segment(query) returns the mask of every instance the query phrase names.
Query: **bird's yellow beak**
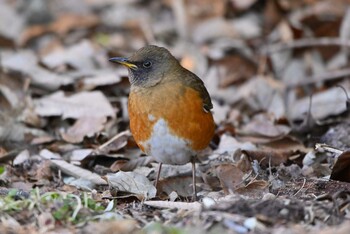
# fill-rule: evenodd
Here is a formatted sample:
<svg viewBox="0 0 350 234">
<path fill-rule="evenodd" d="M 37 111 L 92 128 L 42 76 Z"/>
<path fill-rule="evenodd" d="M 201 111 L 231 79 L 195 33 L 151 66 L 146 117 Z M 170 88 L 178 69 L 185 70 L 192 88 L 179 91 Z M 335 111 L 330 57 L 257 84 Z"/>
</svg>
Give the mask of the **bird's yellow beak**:
<svg viewBox="0 0 350 234">
<path fill-rule="evenodd" d="M 110 58 L 109 61 L 112 62 L 121 64 L 129 68 L 135 70 L 139 68 L 133 63 L 131 62 L 126 58 L 120 57 L 112 57 L 114 58 Z"/>
</svg>

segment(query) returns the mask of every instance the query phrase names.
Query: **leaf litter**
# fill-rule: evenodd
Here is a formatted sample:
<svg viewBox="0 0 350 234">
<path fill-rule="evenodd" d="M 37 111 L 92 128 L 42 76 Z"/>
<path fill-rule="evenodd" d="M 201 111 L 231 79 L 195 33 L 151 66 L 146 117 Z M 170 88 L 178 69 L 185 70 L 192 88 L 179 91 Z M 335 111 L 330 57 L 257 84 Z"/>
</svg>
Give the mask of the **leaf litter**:
<svg viewBox="0 0 350 234">
<path fill-rule="evenodd" d="M 349 103 L 350 89 L 348 64 L 349 13 L 346 0 L 338 1 L 336 5 L 331 1 L 212 1 L 110 1 L 48 2 L 40 0 L 32 2 L 12 1 L 1 2 L 0 27 L 0 168 L 0 232 L 29 233 L 58 232 L 71 233 L 152 233 L 192 232 L 209 233 L 222 232 L 245 233 L 321 233 L 348 232 L 349 176 Z M 196 172 L 199 201 L 194 203 L 188 202 L 192 193 L 191 164 L 179 167 L 164 165 L 157 190 L 153 184 L 159 166 L 153 158 L 142 154 L 128 130 L 127 96 L 129 91 L 127 72 L 108 63 L 108 58 L 114 56 L 127 56 L 148 43 L 165 46 L 178 58 L 181 64 L 201 77 L 206 84 L 214 104 L 214 117 L 217 129 L 209 148 L 199 155 Z"/>
</svg>

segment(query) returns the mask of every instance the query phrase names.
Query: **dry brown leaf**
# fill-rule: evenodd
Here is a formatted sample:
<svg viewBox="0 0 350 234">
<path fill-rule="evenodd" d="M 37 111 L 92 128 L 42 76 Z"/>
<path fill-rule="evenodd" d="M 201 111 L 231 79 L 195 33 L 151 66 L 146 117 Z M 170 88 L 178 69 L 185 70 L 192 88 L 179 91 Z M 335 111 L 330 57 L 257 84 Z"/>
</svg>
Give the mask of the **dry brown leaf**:
<svg viewBox="0 0 350 234">
<path fill-rule="evenodd" d="M 192 176 L 175 176 L 171 177 L 168 177 L 159 181 L 157 185 L 157 193 L 161 196 L 163 192 L 164 193 L 169 196 L 174 190 L 179 196 L 185 197 L 189 197 L 193 195 L 192 182 Z M 200 184 L 200 180 L 197 179 L 196 182 Z"/>
<path fill-rule="evenodd" d="M 99 22 L 98 16 L 92 15 L 84 15 L 66 14 L 62 14 L 56 21 L 48 25 L 36 25 L 28 28 L 24 31 L 20 37 L 19 44 L 23 46 L 27 44 L 31 40 L 44 34 L 49 33 L 55 33 L 62 37 L 71 31 L 76 29 L 89 28 L 96 26 Z"/>
<path fill-rule="evenodd" d="M 75 122 L 73 126 L 69 128 L 66 132 L 62 132 L 61 135 L 64 140 L 70 143 L 78 143 L 83 141 L 84 137 L 90 137 L 94 136 L 94 134 L 98 133 L 104 129 L 104 124 L 106 123 L 107 119 L 106 117 L 81 117 Z"/>
<path fill-rule="evenodd" d="M 330 174 L 330 179 L 340 181 L 346 182 L 350 182 L 350 151 L 346 151 L 339 155 L 335 164 L 332 169 L 331 176 Z"/>
<path fill-rule="evenodd" d="M 128 141 L 131 136 L 131 134 L 129 130 L 125 130 L 125 131 L 120 132 L 109 140 L 98 147 L 95 151 L 97 153 L 106 153 L 115 152 L 121 149 L 127 145 Z"/>
<path fill-rule="evenodd" d="M 137 157 L 139 158 L 128 160 L 130 161 L 122 160 L 118 160 L 113 163 L 110 167 L 111 170 L 114 171 L 120 171 L 118 170 L 127 171 L 132 171 L 137 168 L 143 166 L 148 165 L 153 162 L 155 161 L 153 157 Z"/>
<path fill-rule="evenodd" d="M 242 150 L 242 153 L 246 154 L 251 160 L 257 160 L 261 166 L 267 167 L 272 166 L 277 166 L 281 164 L 282 163 L 286 163 L 289 157 L 290 155 L 291 157 L 293 153 L 289 151 L 283 152 L 285 151 L 275 151 L 273 150 L 269 151 L 257 150 L 253 151 L 249 150 Z"/>
<path fill-rule="evenodd" d="M 255 64 L 251 61 L 239 54 L 235 54 L 237 55 L 226 56 L 221 59 L 217 60 L 214 65 L 217 65 L 219 73 L 218 75 L 219 81 L 219 87 L 221 88 L 225 88 L 231 85 L 236 83 L 245 81 L 245 80 L 249 79 L 255 75 L 257 71 L 257 68 Z"/>
<path fill-rule="evenodd" d="M 230 194 L 232 193 L 242 184 L 243 180 L 244 173 L 236 166 L 232 164 L 221 164 L 217 166 L 216 167 L 216 174 L 220 181 L 220 183 L 223 189 L 225 194 Z"/>
<path fill-rule="evenodd" d="M 235 190 L 235 192 L 251 197 L 262 197 L 262 193 L 263 194 L 268 192 L 268 188 L 267 190 L 269 184 L 267 181 L 261 180 L 255 180 L 249 183 L 245 186 L 240 187 Z"/>
</svg>

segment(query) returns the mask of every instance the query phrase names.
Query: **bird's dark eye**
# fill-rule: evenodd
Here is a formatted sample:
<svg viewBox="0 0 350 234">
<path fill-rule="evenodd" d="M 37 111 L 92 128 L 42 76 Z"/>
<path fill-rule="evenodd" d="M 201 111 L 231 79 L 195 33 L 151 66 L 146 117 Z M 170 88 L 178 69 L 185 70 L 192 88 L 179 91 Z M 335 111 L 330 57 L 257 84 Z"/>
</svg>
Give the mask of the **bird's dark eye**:
<svg viewBox="0 0 350 234">
<path fill-rule="evenodd" d="M 148 68 L 150 68 L 152 66 L 152 62 L 148 61 L 146 61 L 143 63 L 143 67 Z"/>
</svg>

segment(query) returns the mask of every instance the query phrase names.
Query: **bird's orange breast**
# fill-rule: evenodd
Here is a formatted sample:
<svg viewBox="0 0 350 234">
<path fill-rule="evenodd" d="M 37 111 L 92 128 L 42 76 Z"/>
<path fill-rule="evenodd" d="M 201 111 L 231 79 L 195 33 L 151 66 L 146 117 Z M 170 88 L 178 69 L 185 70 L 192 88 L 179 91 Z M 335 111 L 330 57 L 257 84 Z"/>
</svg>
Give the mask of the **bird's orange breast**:
<svg viewBox="0 0 350 234">
<path fill-rule="evenodd" d="M 131 89 L 128 106 L 130 119 L 130 129 L 136 141 L 142 150 L 148 154 L 152 145 L 144 145 L 143 142 L 146 142 L 155 134 L 154 129 L 155 124 L 160 121 L 165 121 L 171 135 L 178 137 L 186 142 L 190 150 L 197 151 L 205 149 L 208 145 L 214 133 L 215 124 L 211 113 L 203 110 L 203 101 L 199 93 L 195 90 L 189 87 L 184 86 L 181 82 L 170 82 L 166 84 L 162 84 L 149 88 L 137 88 Z M 156 144 L 152 140 L 150 144 Z"/>
</svg>

